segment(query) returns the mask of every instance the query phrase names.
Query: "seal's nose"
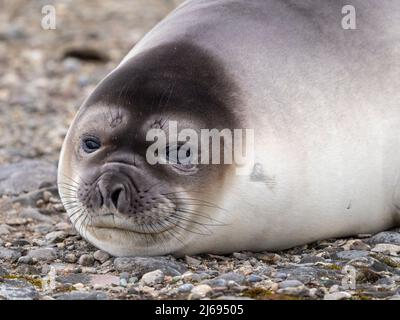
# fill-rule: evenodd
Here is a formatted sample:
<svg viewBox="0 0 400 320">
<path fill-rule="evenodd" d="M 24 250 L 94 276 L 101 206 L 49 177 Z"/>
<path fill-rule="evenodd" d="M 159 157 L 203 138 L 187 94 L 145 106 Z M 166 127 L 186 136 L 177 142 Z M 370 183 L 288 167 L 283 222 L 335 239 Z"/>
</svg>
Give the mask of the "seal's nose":
<svg viewBox="0 0 400 320">
<path fill-rule="evenodd" d="M 122 186 L 116 186 L 113 191 L 112 191 L 110 195 L 111 197 L 111 201 L 114 206 L 114 207 L 118 209 L 118 203 L 121 203 L 121 194 L 123 197 L 123 194 L 124 190 Z"/>
<path fill-rule="evenodd" d="M 112 181 L 114 179 L 101 179 L 98 184 L 98 189 L 100 194 L 100 198 L 102 198 L 101 206 L 104 206 L 111 209 L 116 209 L 120 211 L 123 211 L 124 204 L 126 199 L 126 189 L 123 184 Z"/>
</svg>

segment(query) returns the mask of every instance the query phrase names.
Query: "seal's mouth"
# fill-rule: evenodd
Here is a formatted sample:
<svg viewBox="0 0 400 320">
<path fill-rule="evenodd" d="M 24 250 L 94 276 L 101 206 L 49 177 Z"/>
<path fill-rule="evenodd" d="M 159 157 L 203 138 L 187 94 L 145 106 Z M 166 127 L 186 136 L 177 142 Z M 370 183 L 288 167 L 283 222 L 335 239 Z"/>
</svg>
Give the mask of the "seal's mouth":
<svg viewBox="0 0 400 320">
<path fill-rule="evenodd" d="M 114 229 L 122 231 L 129 231 L 134 233 L 143 234 L 152 234 L 154 235 L 163 233 L 168 231 L 177 227 L 178 223 L 177 221 L 174 221 L 167 217 L 162 220 L 153 218 L 153 217 L 146 216 L 139 222 L 132 218 L 128 218 L 115 213 L 110 212 L 105 214 L 98 215 L 91 217 L 90 222 L 90 226 L 94 228 L 101 229 Z"/>
</svg>

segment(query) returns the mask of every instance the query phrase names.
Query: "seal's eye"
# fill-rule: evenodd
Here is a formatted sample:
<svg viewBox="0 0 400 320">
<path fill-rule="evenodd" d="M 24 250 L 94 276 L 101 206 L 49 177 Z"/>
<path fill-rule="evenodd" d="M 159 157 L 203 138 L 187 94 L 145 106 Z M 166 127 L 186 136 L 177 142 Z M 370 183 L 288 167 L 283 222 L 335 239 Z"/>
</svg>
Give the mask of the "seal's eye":
<svg viewBox="0 0 400 320">
<path fill-rule="evenodd" d="M 83 150 L 87 153 L 91 153 L 97 150 L 101 147 L 101 144 L 98 138 L 94 137 L 87 137 L 82 140 L 82 146 Z"/>
<path fill-rule="evenodd" d="M 166 152 L 166 156 L 167 162 L 171 164 L 176 168 L 187 171 L 187 170 L 191 170 L 196 168 L 196 165 L 193 163 L 194 157 L 193 153 L 190 147 L 186 145 L 181 144 L 174 147 L 168 146 L 167 145 Z"/>
</svg>

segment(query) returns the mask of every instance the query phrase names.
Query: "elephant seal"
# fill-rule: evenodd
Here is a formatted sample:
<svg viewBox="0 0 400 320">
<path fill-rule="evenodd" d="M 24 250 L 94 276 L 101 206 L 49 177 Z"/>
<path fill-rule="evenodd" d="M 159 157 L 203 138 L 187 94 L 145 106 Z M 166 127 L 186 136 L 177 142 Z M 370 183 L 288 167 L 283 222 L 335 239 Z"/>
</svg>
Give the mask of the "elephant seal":
<svg viewBox="0 0 400 320">
<path fill-rule="evenodd" d="M 61 198 L 76 229 L 89 242 L 113 255 L 145 255 L 213 253 L 226 253 L 242 250 L 279 250 L 321 239 L 375 232 L 400 224 L 400 29 L 399 25 L 400 1 L 353 0 L 357 21 L 357 29 L 345 30 L 342 25 L 344 1 L 244 0 L 199 0 L 185 2 L 163 20 L 142 39 L 110 74 L 102 80 L 80 108 L 67 134 L 61 153 L 58 178 Z M 180 129 L 189 128 L 197 132 L 203 128 L 228 129 L 254 129 L 253 159 L 246 174 L 236 174 L 237 164 L 196 164 L 188 163 L 150 164 L 145 156 L 149 146 L 145 133 L 152 129 L 168 131 L 163 125 L 173 119 Z"/>
</svg>

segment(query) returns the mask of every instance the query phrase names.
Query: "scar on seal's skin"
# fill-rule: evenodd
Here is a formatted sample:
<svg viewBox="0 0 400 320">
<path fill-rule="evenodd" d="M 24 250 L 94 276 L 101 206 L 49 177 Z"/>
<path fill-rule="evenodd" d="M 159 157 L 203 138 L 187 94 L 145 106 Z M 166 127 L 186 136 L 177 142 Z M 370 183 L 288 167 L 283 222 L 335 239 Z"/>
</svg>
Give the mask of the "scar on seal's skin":
<svg viewBox="0 0 400 320">
<path fill-rule="evenodd" d="M 277 183 L 275 177 L 268 176 L 264 171 L 263 166 L 259 163 L 255 163 L 253 170 L 250 176 L 250 180 L 254 182 L 261 182 L 265 183 L 270 190 L 273 190 Z"/>
</svg>

